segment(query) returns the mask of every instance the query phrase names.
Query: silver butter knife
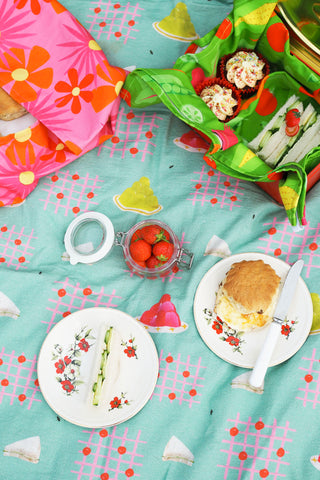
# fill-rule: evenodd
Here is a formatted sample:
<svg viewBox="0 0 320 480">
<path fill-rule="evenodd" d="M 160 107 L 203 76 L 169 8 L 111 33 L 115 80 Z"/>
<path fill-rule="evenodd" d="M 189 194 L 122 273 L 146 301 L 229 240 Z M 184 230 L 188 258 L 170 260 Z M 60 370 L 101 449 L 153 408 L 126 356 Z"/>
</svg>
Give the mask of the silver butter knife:
<svg viewBox="0 0 320 480">
<path fill-rule="evenodd" d="M 289 270 L 282 289 L 280 295 L 273 317 L 273 320 L 269 328 L 265 341 L 257 359 L 254 367 L 249 378 L 250 385 L 255 388 L 260 388 L 264 382 L 264 378 L 281 331 L 281 325 L 285 319 L 294 295 L 299 277 L 304 264 L 303 260 L 299 260 L 293 264 Z"/>
</svg>

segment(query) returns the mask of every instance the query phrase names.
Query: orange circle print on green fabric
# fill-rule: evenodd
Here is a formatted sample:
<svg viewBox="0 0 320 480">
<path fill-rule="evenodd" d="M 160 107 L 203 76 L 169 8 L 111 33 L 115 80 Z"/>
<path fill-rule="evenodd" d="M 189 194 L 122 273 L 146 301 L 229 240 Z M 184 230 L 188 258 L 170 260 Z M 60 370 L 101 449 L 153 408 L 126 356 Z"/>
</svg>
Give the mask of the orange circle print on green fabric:
<svg viewBox="0 0 320 480">
<path fill-rule="evenodd" d="M 284 49 L 285 45 L 289 38 L 289 34 L 288 31 L 285 26 L 281 23 L 274 23 L 268 28 L 267 33 L 267 39 L 272 49 L 277 52 L 284 52 Z"/>
<path fill-rule="evenodd" d="M 261 94 L 259 101 L 256 108 L 256 111 L 259 115 L 264 116 L 271 115 L 269 114 L 273 113 L 276 108 L 278 103 L 276 97 L 271 93 L 269 89 L 264 89 Z"/>
</svg>

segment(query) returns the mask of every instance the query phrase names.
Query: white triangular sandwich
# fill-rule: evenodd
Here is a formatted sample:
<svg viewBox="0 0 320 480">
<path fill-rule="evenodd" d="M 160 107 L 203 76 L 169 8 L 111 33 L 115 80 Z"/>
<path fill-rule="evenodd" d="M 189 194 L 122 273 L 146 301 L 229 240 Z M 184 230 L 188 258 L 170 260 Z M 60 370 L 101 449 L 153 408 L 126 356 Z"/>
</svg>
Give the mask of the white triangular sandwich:
<svg viewBox="0 0 320 480">
<path fill-rule="evenodd" d="M 191 451 L 187 448 L 185 444 L 175 436 L 172 436 L 166 446 L 163 453 L 162 460 L 165 461 L 174 461 L 183 463 L 187 465 L 192 466 L 194 462 L 194 456 Z"/>
<path fill-rule="evenodd" d="M 8 445 L 4 447 L 3 454 L 5 456 L 10 456 L 15 457 L 34 463 L 38 463 L 40 458 L 41 445 L 39 436 L 32 436 L 34 437 L 29 437 L 15 442 Z"/>
<path fill-rule="evenodd" d="M 20 311 L 17 307 L 7 295 L 0 291 L 0 316 L 5 316 L 16 319 L 20 316 Z"/>
</svg>

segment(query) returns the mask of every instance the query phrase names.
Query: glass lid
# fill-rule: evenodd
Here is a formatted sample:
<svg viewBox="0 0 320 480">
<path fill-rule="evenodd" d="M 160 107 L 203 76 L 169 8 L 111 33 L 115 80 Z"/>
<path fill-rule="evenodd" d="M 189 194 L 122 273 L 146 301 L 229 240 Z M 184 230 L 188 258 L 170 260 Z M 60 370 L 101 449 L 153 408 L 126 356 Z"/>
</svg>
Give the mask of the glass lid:
<svg viewBox="0 0 320 480">
<path fill-rule="evenodd" d="M 108 217 L 98 212 L 85 212 L 74 219 L 69 226 L 66 232 L 64 240 L 67 253 L 70 255 L 70 264 L 83 263 L 94 263 L 100 260 L 106 256 L 113 246 L 115 237 L 113 225 Z"/>
</svg>

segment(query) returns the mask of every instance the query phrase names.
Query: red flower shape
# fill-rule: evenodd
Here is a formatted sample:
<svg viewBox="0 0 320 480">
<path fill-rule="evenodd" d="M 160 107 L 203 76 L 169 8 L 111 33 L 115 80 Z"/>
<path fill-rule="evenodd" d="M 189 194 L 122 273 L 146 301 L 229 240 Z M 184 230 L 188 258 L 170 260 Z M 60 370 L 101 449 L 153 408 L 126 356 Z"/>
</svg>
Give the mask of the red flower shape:
<svg viewBox="0 0 320 480">
<path fill-rule="evenodd" d="M 56 371 L 56 373 L 63 373 L 65 368 L 65 367 L 64 363 L 62 359 L 59 360 L 59 361 L 55 363 Z"/>
<path fill-rule="evenodd" d="M 71 359 L 67 356 L 66 357 L 65 355 L 64 360 L 65 365 L 67 365 L 71 363 Z"/>
<path fill-rule="evenodd" d="M 217 321 L 214 321 L 212 327 L 216 332 L 217 334 L 221 334 L 223 332 L 223 328 L 221 323 Z"/>
<path fill-rule="evenodd" d="M 81 111 L 81 105 L 80 98 L 88 103 L 91 102 L 93 95 L 92 91 L 83 89 L 87 87 L 93 82 L 94 78 L 94 74 L 87 74 L 83 79 L 79 81 L 77 69 L 72 68 L 68 71 L 68 75 L 70 82 L 70 84 L 64 81 L 59 81 L 55 86 L 55 91 L 67 94 L 57 99 L 56 100 L 56 107 L 62 107 L 66 105 L 71 101 L 71 109 L 72 113 L 77 114 Z"/>
<path fill-rule="evenodd" d="M 287 336 L 291 333 L 291 329 L 289 325 L 282 325 L 281 328 L 281 334 Z"/>
<path fill-rule="evenodd" d="M 78 344 L 79 348 L 84 351 L 87 352 L 90 346 L 87 341 L 83 338 L 83 340 L 82 338 Z"/>
<path fill-rule="evenodd" d="M 231 345 L 238 346 L 239 344 L 239 339 L 232 336 L 230 336 L 226 338 L 226 341 Z"/>
<path fill-rule="evenodd" d="M 131 347 L 127 347 L 124 351 L 128 357 L 134 357 L 135 355 L 135 349 Z"/>
<path fill-rule="evenodd" d="M 70 393 L 74 388 L 74 387 L 70 381 L 69 380 L 65 380 L 61 382 L 62 388 L 66 391 Z"/>
<path fill-rule="evenodd" d="M 121 403 L 121 399 L 117 398 L 119 397 L 114 397 L 114 398 L 110 403 L 111 409 L 118 408 L 120 407 Z"/>
</svg>

